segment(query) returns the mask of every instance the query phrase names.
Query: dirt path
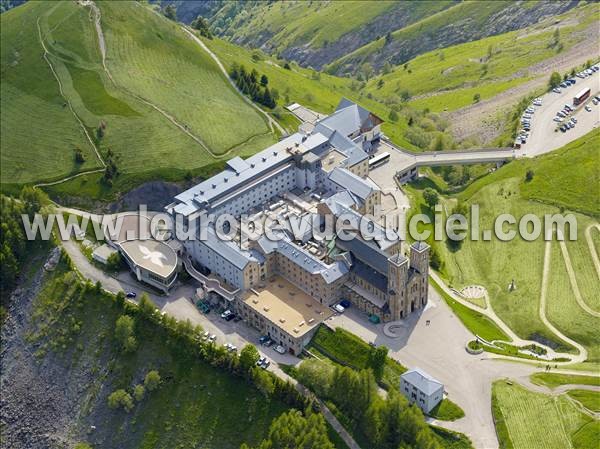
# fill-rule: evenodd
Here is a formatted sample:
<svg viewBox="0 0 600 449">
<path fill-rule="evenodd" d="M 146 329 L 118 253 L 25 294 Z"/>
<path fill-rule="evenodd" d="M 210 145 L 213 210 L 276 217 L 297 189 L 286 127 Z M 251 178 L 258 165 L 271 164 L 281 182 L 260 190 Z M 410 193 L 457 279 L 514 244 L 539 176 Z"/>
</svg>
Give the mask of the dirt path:
<svg viewBox="0 0 600 449">
<path fill-rule="evenodd" d="M 578 362 L 570 362 L 573 363 L 577 363 L 585 361 L 587 358 L 587 350 L 580 344 L 565 335 L 554 326 L 548 319 L 546 315 L 547 290 L 550 271 L 551 251 L 552 239 L 547 239 L 545 247 L 543 271 L 539 309 L 539 316 L 544 325 L 552 332 L 561 339 L 579 350 L 579 355 L 576 357 Z"/>
<path fill-rule="evenodd" d="M 593 224 L 588 226 L 585 231 L 585 235 L 590 253 L 599 279 L 600 281 L 600 262 L 599 257 L 592 239 L 591 232 L 593 228 L 597 229 L 600 233 L 600 224 Z"/>
<path fill-rule="evenodd" d="M 242 98 L 247 103 L 264 116 L 267 120 L 272 132 L 274 132 L 274 126 L 283 134 L 287 133 L 280 124 L 269 116 L 269 114 L 264 111 L 243 94 L 231 79 L 226 69 L 219 59 L 204 43 L 204 42 L 186 27 L 182 25 L 182 30 L 186 32 L 204 51 L 206 51 L 215 62 L 229 83 Z"/>
<path fill-rule="evenodd" d="M 40 20 L 39 16 L 36 22 L 38 31 L 38 38 L 44 52 L 43 56 L 58 84 L 60 94 L 68 105 L 69 109 L 77 121 L 94 151 L 102 167 L 101 169 L 93 170 L 94 171 L 101 171 L 107 167 L 98 149 L 91 138 L 85 126 L 82 121 L 74 110 L 70 101 L 64 93 L 62 84 L 59 77 L 54 68 L 48 56 L 50 54 L 44 42 L 40 25 Z M 88 171 L 89 173 L 93 171 Z M 77 176 L 76 175 L 70 178 Z"/>
<path fill-rule="evenodd" d="M 578 304 L 585 312 L 595 317 L 600 317 L 600 312 L 598 312 L 589 307 L 585 302 L 582 295 L 577 283 L 575 272 L 571 262 L 570 256 L 567 249 L 566 244 L 563 239 L 559 241 L 559 242 L 563 258 L 570 282 L 573 293 Z"/>
<path fill-rule="evenodd" d="M 553 57 L 535 64 L 521 71 L 521 76 L 525 77 L 532 73 L 536 78 L 502 92 L 492 98 L 447 114 L 447 118 L 452 124 L 450 128 L 453 134 L 457 139 L 461 140 L 471 136 L 477 135 L 483 143 L 491 141 L 503 131 L 502 127 L 498 123 L 499 114 L 514 106 L 520 98 L 529 94 L 535 90 L 546 85 L 551 72 L 556 71 L 560 73 L 566 72 L 592 58 L 598 56 L 598 39 L 600 39 L 600 30 L 595 22 L 582 32 L 585 36 L 584 40 L 572 47 L 568 50 Z"/>
<path fill-rule="evenodd" d="M 545 317 L 545 291 L 543 286 L 542 290 L 544 305 L 540 304 L 540 317 L 543 315 L 542 321 L 555 333 L 562 339 L 572 344 L 580 353 L 576 355 L 557 352 L 553 349 L 536 341 L 522 339 L 496 314 L 488 297 L 485 296 L 486 305 L 485 309 L 478 306 L 460 296 L 447 286 L 437 273 L 430 272 L 431 276 L 435 281 L 448 295 L 461 304 L 468 308 L 484 315 L 494 322 L 511 340 L 509 343 L 518 346 L 525 346 L 533 344 L 542 347 L 547 351 L 547 355 L 552 358 L 559 358 L 563 357 L 571 359 L 567 362 L 558 362 L 559 365 L 565 365 L 584 362 L 587 357 L 587 352 L 584 347 L 565 336 L 556 329 L 550 323 Z M 522 358 L 506 356 L 490 353 L 490 358 L 496 358 L 519 361 L 526 363 L 536 363 L 545 362 L 542 360 L 530 360 Z M 544 273 L 549 270 L 549 258 L 547 268 L 545 258 Z M 543 285 L 547 280 L 546 275 L 544 275 Z M 548 247 L 549 241 L 545 251 L 549 251 Z"/>
</svg>

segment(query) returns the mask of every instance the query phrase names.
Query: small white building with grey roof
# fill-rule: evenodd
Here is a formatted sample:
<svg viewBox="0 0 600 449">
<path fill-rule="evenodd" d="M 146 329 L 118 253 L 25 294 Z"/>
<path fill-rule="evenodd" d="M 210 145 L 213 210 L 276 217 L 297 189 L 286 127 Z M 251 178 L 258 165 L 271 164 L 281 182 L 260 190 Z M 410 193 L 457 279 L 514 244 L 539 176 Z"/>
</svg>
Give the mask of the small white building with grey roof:
<svg viewBox="0 0 600 449">
<path fill-rule="evenodd" d="M 404 373 L 401 376 L 400 388 L 403 395 L 412 403 L 416 404 L 423 412 L 427 414 L 441 402 L 443 398 L 444 388 L 443 384 L 419 368 L 415 368 Z"/>
</svg>

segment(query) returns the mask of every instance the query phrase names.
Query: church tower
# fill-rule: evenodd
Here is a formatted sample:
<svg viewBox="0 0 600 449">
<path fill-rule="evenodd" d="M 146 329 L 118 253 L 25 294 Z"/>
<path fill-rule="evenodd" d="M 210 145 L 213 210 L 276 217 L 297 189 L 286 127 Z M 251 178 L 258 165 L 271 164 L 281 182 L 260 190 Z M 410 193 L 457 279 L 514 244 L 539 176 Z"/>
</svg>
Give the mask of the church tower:
<svg viewBox="0 0 600 449">
<path fill-rule="evenodd" d="M 406 317 L 405 311 L 407 298 L 406 297 L 406 287 L 408 276 L 409 261 L 399 253 L 388 258 L 388 302 L 390 310 L 391 318 L 393 321 L 402 319 Z"/>
<path fill-rule="evenodd" d="M 430 246 L 424 242 L 418 241 L 411 245 L 410 260 L 410 267 L 416 274 L 414 281 L 417 285 L 411 286 L 410 292 L 411 296 L 410 301 L 410 308 L 411 312 L 418 308 L 424 307 L 427 303 L 428 297 L 428 276 L 429 268 Z"/>
</svg>

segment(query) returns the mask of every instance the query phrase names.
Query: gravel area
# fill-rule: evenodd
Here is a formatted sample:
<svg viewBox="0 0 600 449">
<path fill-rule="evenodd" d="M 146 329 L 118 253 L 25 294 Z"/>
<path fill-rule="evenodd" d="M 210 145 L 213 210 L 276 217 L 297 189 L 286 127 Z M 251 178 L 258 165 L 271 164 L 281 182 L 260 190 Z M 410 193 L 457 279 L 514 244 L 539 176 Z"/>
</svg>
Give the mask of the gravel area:
<svg viewBox="0 0 600 449">
<path fill-rule="evenodd" d="M 447 114 L 447 118 L 452 124 L 450 130 L 456 139 L 461 140 L 469 137 L 476 136 L 482 144 L 488 143 L 501 134 L 504 128 L 502 123 L 504 114 L 517 104 L 519 99 L 529 94 L 533 91 L 547 84 L 550 74 L 554 71 L 561 73 L 568 71 L 590 59 L 598 58 L 599 54 L 598 42 L 600 38 L 600 29 L 597 24 L 593 24 L 581 32 L 586 36 L 584 40 L 568 50 L 553 57 L 533 65 L 520 73 L 521 76 L 540 75 L 534 79 L 507 90 L 497 95 L 492 98 Z"/>
</svg>

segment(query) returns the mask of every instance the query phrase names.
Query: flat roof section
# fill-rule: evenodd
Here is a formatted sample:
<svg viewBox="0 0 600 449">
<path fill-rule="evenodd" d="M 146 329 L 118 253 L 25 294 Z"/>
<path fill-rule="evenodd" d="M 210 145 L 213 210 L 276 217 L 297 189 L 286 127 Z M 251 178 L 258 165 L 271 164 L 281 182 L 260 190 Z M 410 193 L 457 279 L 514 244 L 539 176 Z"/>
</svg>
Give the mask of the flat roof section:
<svg viewBox="0 0 600 449">
<path fill-rule="evenodd" d="M 321 163 L 322 163 L 322 167 L 324 171 L 329 172 L 340 165 L 342 161 L 346 159 L 346 155 L 335 149 L 333 149 L 323 157 Z"/>
<path fill-rule="evenodd" d="M 310 296 L 287 280 L 280 276 L 270 279 L 266 287 L 253 289 L 244 296 L 244 302 L 259 314 L 289 334 L 295 337 L 300 337 L 316 327 L 325 320 L 333 315 L 333 311 L 318 302 Z"/>
<path fill-rule="evenodd" d="M 139 214 L 135 212 L 120 214 L 115 218 L 113 219 L 113 223 L 118 234 L 109 233 L 109 229 L 107 226 L 104 230 L 106 239 L 118 244 L 128 241 L 136 240 L 145 235 L 146 239 L 151 237 L 150 226 L 151 220 L 149 216 Z M 120 223 L 120 229 L 115 227 Z"/>
<path fill-rule="evenodd" d="M 119 244 L 121 248 L 134 263 L 144 269 L 166 279 L 175 271 L 177 264 L 177 254 L 170 246 L 165 243 L 154 240 L 136 240 L 123 242 Z"/>
</svg>

